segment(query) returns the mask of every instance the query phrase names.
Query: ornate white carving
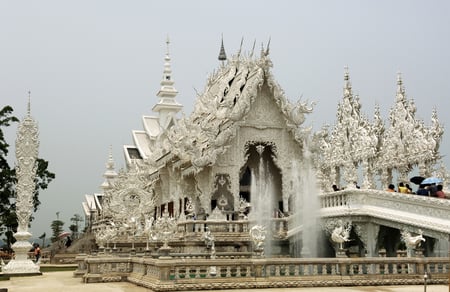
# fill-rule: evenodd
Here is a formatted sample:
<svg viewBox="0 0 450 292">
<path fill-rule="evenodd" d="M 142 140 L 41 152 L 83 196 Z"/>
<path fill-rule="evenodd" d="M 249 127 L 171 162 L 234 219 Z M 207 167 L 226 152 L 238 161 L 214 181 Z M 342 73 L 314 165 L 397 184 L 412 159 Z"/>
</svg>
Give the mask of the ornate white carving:
<svg viewBox="0 0 450 292">
<path fill-rule="evenodd" d="M 220 210 L 218 206 L 216 206 L 209 217 L 208 220 L 226 221 L 226 215 Z"/>
<path fill-rule="evenodd" d="M 217 199 L 220 206 L 211 212 L 209 219 L 225 217 L 220 208 L 227 205 L 226 209 L 240 212 L 240 218 L 244 218 L 239 199 L 240 188 L 239 177 L 249 158 L 249 147 L 256 145 L 270 147 L 274 164 L 279 170 L 282 190 L 276 199 L 283 202 L 283 210 L 289 213 L 296 212 L 289 204 L 294 198 L 292 162 L 303 163 L 305 148 L 310 146 L 320 185 L 327 192 L 334 183 L 351 191 L 345 203 L 325 210 L 322 215 L 328 218 L 335 216 L 343 218 L 350 212 L 355 212 L 350 216 L 373 216 L 374 222 L 386 219 L 402 226 L 408 222 L 425 227 L 427 235 L 433 232 L 440 234 L 446 224 L 437 224 L 433 230 L 430 221 L 412 218 L 402 213 L 395 217 L 392 207 L 401 212 L 426 212 L 424 204 L 404 198 L 397 200 L 395 194 L 386 199 L 387 195 L 382 192 L 377 193 L 378 199 L 370 191 L 363 197 L 356 194 L 355 183 L 362 172 L 361 188 L 366 189 L 374 188 L 377 184 L 375 180 L 379 175 L 383 190 L 392 179 L 394 170 L 398 172 L 401 181 L 405 179 L 412 167 L 418 166 L 421 174 L 429 174 L 439 159 L 439 147 L 443 132 L 435 110 L 432 114 L 430 127 L 415 118 L 416 109 L 413 101 L 407 101 L 402 81 L 399 77 L 395 104 L 390 113 L 389 122 L 386 129 L 377 105 L 371 122 L 363 112 L 359 97 L 353 94 L 348 71 L 344 75 L 343 99 L 338 105 L 336 125 L 325 126 L 311 137 L 311 129 L 304 126 L 307 114 L 312 112 L 314 103 L 299 100 L 295 103 L 289 101 L 271 73 L 272 64 L 266 51 L 258 58 L 238 54 L 210 75 L 205 90 L 199 94 L 192 115 L 173 121 L 173 125 L 150 139 L 151 154 L 119 176 L 113 187 L 105 192 L 104 216 L 118 217 L 132 209 L 144 213 L 151 212 L 154 206 L 174 202 L 174 215 L 178 212 L 180 201 L 190 197 L 187 212 L 189 217 L 202 208 L 209 211 L 211 199 Z M 447 207 L 435 211 L 437 216 L 442 216 Z M 444 178 L 444 171 L 439 170 L 439 177 Z M 356 229 L 357 234 L 364 234 Z"/>
<path fill-rule="evenodd" d="M 260 225 L 255 225 L 250 229 L 249 233 L 254 245 L 254 250 L 257 254 L 261 255 L 264 255 L 264 251 L 266 235 L 267 231 L 265 227 Z"/>
<path fill-rule="evenodd" d="M 419 234 L 416 236 L 412 236 L 409 231 L 403 230 L 401 233 L 401 238 L 402 240 L 409 249 L 415 249 L 420 246 L 421 242 L 425 242 L 426 241 L 422 234 L 421 230 L 419 230 Z"/>
<path fill-rule="evenodd" d="M 163 249 L 168 249 L 169 247 L 168 243 L 173 237 L 176 231 L 177 227 L 177 220 L 174 218 L 169 216 L 169 214 L 166 210 L 162 215 L 161 217 L 157 218 L 157 219 L 154 224 L 154 235 L 157 239 L 162 241 L 163 243 Z"/>
<path fill-rule="evenodd" d="M 356 221 L 355 217 L 370 218 L 370 222 L 399 229 L 416 230 L 421 229 L 428 236 L 439 238 L 447 239 L 450 232 L 450 200 L 446 200 L 435 198 L 413 195 L 408 195 L 376 190 L 366 190 L 363 192 L 356 190 L 346 190 L 338 192 L 331 192 L 320 196 L 321 204 L 322 208 L 320 213 L 324 224 L 324 229 L 331 233 L 336 223 L 336 218 L 348 218 L 345 220 L 351 220 Z M 362 218 L 359 222 L 368 220 Z"/>
<path fill-rule="evenodd" d="M 314 135 L 312 146 L 314 153 L 314 159 L 322 180 L 321 184 L 327 191 L 332 184 L 340 185 L 339 177 L 343 179 L 347 187 L 354 187 L 354 182 L 357 181 L 356 171 L 360 166 L 363 174 L 362 188 L 371 188 L 375 187 L 374 176 L 379 173 L 381 182 L 383 188 L 392 183 L 393 171 L 398 171 L 399 181 L 407 182 L 409 172 L 417 165 L 421 176 L 431 176 L 433 165 L 440 159 L 439 148 L 443 133 L 443 129 L 437 118 L 437 111 L 433 110 L 431 127 L 426 127 L 422 121 L 416 119 L 415 115 L 416 109 L 414 101 L 407 100 L 401 77 L 398 75 L 396 100 L 395 105 L 391 108 L 389 118 L 389 126 L 386 130 L 381 117 L 379 107 L 376 105 L 373 124 L 369 122 L 366 117 L 362 114 L 358 96 L 353 95 L 348 72 L 346 70 L 344 80 L 344 90 L 343 99 L 338 106 L 336 123 L 330 133 L 328 127 L 324 127 Z"/>
<path fill-rule="evenodd" d="M 28 226 L 30 222 L 30 218 L 33 211 L 33 197 L 35 189 L 35 179 L 37 167 L 36 161 L 38 154 L 39 143 L 38 132 L 38 128 L 37 124 L 30 114 L 30 108 L 28 104 L 28 113 L 18 126 L 16 142 L 16 160 L 17 158 L 16 173 L 17 180 L 16 189 L 16 212 L 18 220 L 18 226 L 17 231 L 14 235 L 17 241 L 12 246 L 15 253 L 15 258 L 11 260 L 8 264 L 2 267 L 3 274 L 29 274 L 40 273 L 40 268 L 38 263 L 33 263 L 28 257 L 28 252 L 32 246 L 27 240 L 33 235 L 28 231 Z"/>
<path fill-rule="evenodd" d="M 114 181 L 111 188 L 106 191 L 105 198 L 104 215 L 115 218 L 114 220 L 123 221 L 133 216 L 140 215 L 146 215 L 152 213 L 156 202 L 158 198 L 153 189 L 147 185 L 146 176 L 144 172 L 139 167 L 135 166 L 127 172 L 122 171 Z"/>
<path fill-rule="evenodd" d="M 352 228 L 351 222 L 349 222 L 343 223 L 343 222 L 339 220 L 338 225 L 333 230 L 331 234 L 331 238 L 334 242 L 339 244 L 339 248 L 342 249 L 344 243 L 349 241 L 350 239 L 350 232 Z"/>
</svg>

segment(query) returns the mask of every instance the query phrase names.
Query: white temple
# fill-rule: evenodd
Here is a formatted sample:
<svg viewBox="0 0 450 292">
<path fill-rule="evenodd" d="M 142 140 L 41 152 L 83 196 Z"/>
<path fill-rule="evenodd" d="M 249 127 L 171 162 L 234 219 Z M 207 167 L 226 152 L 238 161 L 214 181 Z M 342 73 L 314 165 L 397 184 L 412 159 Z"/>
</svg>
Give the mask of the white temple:
<svg viewBox="0 0 450 292">
<path fill-rule="evenodd" d="M 343 97 L 337 108 L 337 120 L 333 127 L 324 127 L 316 133 L 304 125 L 308 114 L 313 111 L 313 103 L 301 101 L 294 103 L 287 98 L 271 72 L 272 63 L 269 57 L 269 45 L 256 55 L 253 50 L 246 55 L 240 50 L 228 60 L 222 43 L 219 58 L 221 64 L 208 78 L 204 91 L 198 95 L 193 112 L 189 117 L 178 117 L 182 105 L 176 101 L 177 92 L 171 69 L 168 41 L 161 87 L 157 94 L 159 101 L 153 106 L 154 115 L 142 115 L 143 130 L 132 130 L 133 144 L 123 146 L 127 167 L 116 174 L 111 154 L 108 161 L 101 194 L 87 195 L 83 207 L 94 229 L 101 234 L 99 241 L 105 241 L 106 235 L 100 232 L 113 223 L 162 218 L 165 213 L 179 220 L 257 220 L 261 218 L 294 218 L 295 213 L 304 212 L 309 207 L 299 201 L 298 180 L 310 169 L 317 178 L 316 194 L 307 194 L 315 198 L 330 192 L 333 184 L 353 190 L 357 181 L 361 184 L 360 192 L 376 190 L 381 194 L 391 182 L 409 182 L 409 174 L 416 169 L 424 177 L 435 175 L 446 181 L 449 177 L 444 167 L 436 168 L 442 163 L 439 148 L 444 129 L 438 120 L 436 109 L 432 112 L 430 126 L 415 117 L 416 110 L 413 100 L 408 100 L 401 76 L 398 74 L 396 98 L 387 122 L 383 121 L 379 108 L 375 108 L 372 121 L 363 113 L 359 98 L 353 94 L 348 70 L 345 71 Z M 271 237 L 277 237 L 279 248 L 276 253 L 290 253 L 282 247 L 292 245 L 294 240 L 289 231 L 297 227 L 290 224 L 279 229 L 289 229 L 284 233 L 270 233 Z M 374 238 L 359 230 L 358 234 L 366 249 L 371 246 L 369 254 L 374 252 L 379 229 L 370 228 Z M 346 219 L 342 212 L 321 214 L 323 220 Z M 359 214 L 357 220 L 365 224 L 371 220 Z M 215 248 L 220 251 L 220 243 Z M 216 236 L 217 244 L 221 238 Z"/>
</svg>

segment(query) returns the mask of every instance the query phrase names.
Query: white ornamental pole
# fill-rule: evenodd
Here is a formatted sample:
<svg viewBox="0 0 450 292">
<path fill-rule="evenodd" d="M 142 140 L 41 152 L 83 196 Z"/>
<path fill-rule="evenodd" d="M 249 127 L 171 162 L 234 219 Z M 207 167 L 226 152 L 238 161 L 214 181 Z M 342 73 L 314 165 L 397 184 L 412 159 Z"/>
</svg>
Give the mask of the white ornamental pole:
<svg viewBox="0 0 450 292">
<path fill-rule="evenodd" d="M 30 101 L 28 101 L 28 109 L 27 114 L 18 126 L 16 142 L 16 157 L 17 161 L 16 170 L 17 183 L 16 188 L 16 212 L 18 220 L 18 228 L 14 236 L 17 241 L 12 246 L 16 256 L 6 265 L 2 267 L 3 274 L 41 274 L 39 263 L 35 263 L 28 257 L 28 253 L 32 246 L 28 240 L 32 235 L 28 230 L 29 221 L 33 210 L 33 197 L 35 189 L 35 184 L 34 180 L 36 175 L 37 166 L 36 161 L 38 154 L 39 141 L 38 136 L 38 126 L 30 114 Z"/>
</svg>

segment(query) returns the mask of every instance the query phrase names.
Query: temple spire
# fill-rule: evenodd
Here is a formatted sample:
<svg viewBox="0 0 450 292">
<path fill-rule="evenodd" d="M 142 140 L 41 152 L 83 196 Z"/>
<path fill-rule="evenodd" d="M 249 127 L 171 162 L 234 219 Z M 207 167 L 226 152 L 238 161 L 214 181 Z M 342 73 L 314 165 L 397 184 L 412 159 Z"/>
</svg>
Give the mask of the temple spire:
<svg viewBox="0 0 450 292">
<path fill-rule="evenodd" d="M 172 77 L 171 60 L 169 52 L 169 48 L 170 42 L 168 36 L 166 42 L 167 47 L 166 51 L 163 75 L 163 77 L 160 83 L 161 87 L 157 94 L 159 98 L 159 102 L 153 107 L 153 111 L 158 112 L 159 114 L 159 120 L 161 128 L 166 128 L 170 116 L 173 116 L 181 110 L 182 105 L 177 102 L 175 98 L 179 92 L 174 88 L 174 82 Z"/>
<path fill-rule="evenodd" d="M 253 45 L 250 55 L 250 58 L 254 57 L 253 56 L 256 43 L 256 39 L 255 38 Z"/>
<path fill-rule="evenodd" d="M 103 176 L 106 180 L 102 183 L 101 188 L 105 191 L 111 188 L 112 188 L 112 183 L 114 179 L 118 176 L 117 172 L 115 170 L 115 163 L 113 159 L 112 152 L 112 146 L 110 146 L 108 160 L 106 164 L 106 170 Z"/>
<path fill-rule="evenodd" d="M 218 58 L 218 60 L 222 62 L 222 65 L 227 59 L 227 58 L 224 47 L 223 39 L 223 35 L 222 34 L 221 46 Z"/>
<path fill-rule="evenodd" d="M 266 48 L 265 55 L 268 56 L 269 55 L 270 47 L 271 38 L 269 36 L 269 38 Z"/>
<path fill-rule="evenodd" d="M 345 66 L 344 69 L 344 97 L 349 96 L 352 94 L 352 88 L 349 75 L 349 71 L 348 66 Z"/>
<path fill-rule="evenodd" d="M 243 43 L 244 38 L 242 37 L 239 50 L 238 53 L 238 57 L 241 55 Z"/>
<path fill-rule="evenodd" d="M 27 115 L 29 115 L 30 117 L 31 113 L 31 91 L 28 91 L 28 98 L 27 111 Z"/>
<path fill-rule="evenodd" d="M 402 75 L 401 77 L 401 72 L 398 72 L 397 75 L 397 91 L 396 98 L 397 96 L 397 101 L 403 101 L 405 98 L 405 90 L 403 84 Z"/>
</svg>

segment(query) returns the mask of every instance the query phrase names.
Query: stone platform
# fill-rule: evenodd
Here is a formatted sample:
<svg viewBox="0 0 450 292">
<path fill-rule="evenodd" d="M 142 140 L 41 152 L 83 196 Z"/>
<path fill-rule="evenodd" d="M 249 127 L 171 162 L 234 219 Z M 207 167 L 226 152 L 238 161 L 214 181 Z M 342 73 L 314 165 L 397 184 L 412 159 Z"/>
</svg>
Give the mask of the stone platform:
<svg viewBox="0 0 450 292">
<path fill-rule="evenodd" d="M 73 271 L 63 271 L 61 272 L 44 272 L 41 276 L 25 277 L 12 277 L 6 281 L 0 281 L 0 289 L 8 289 L 7 292 L 58 292 L 62 291 L 67 292 L 77 292 L 81 291 L 86 292 L 137 292 L 152 291 L 145 288 L 136 286 L 130 283 L 125 282 L 101 283 L 84 284 L 80 278 L 73 278 Z M 373 287 L 369 286 L 347 287 L 307 287 L 287 289 L 286 288 L 280 289 L 275 288 L 269 289 L 260 289 L 266 292 L 294 292 L 300 290 L 304 292 L 332 292 L 351 291 L 356 292 L 360 291 L 369 292 L 381 291 L 386 292 L 423 292 L 425 287 L 417 285 L 418 286 L 379 286 Z M 447 285 L 428 285 L 426 291 L 433 292 L 446 292 L 450 290 Z M 241 289 L 238 291 L 247 292 L 254 292 L 259 290 L 253 289 Z M 221 290 L 235 292 L 236 290 Z"/>
</svg>

